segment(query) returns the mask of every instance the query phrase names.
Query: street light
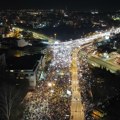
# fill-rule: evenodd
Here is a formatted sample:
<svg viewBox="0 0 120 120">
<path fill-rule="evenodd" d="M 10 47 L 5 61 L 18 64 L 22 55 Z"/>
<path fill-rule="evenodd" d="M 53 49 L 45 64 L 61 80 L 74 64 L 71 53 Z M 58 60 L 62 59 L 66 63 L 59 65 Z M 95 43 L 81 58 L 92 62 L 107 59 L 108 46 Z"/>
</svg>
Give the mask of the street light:
<svg viewBox="0 0 120 120">
<path fill-rule="evenodd" d="M 51 87 L 52 87 L 52 83 L 48 83 L 48 86 Z"/>
<path fill-rule="evenodd" d="M 55 33 L 54 32 L 55 41 L 56 39 L 57 34 Z"/>
<path fill-rule="evenodd" d="M 52 89 L 49 91 L 52 93 L 54 93 L 54 90 Z"/>
<path fill-rule="evenodd" d="M 48 87 L 54 87 L 55 85 L 55 83 L 49 82 L 48 85 Z"/>
<path fill-rule="evenodd" d="M 117 41 L 114 41 L 113 49 L 117 49 L 116 45 Z"/>
<path fill-rule="evenodd" d="M 51 92 L 50 96 L 54 93 L 54 89 L 52 88 L 56 85 L 54 84 L 56 83 L 50 82 L 48 83 L 48 87 L 50 87 L 50 94 Z M 49 98 L 49 97 L 48 96 L 48 98 Z"/>
</svg>

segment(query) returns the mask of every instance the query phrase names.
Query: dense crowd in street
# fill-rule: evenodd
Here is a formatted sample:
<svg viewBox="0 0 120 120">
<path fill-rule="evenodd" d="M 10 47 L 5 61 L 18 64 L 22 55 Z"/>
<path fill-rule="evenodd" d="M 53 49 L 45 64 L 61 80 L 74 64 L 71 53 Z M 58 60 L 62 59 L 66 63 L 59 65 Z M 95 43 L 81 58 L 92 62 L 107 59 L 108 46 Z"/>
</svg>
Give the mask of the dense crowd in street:
<svg viewBox="0 0 120 120">
<path fill-rule="evenodd" d="M 82 49 L 84 50 L 79 51 L 78 56 L 79 54 L 78 71 L 78 75 L 80 88 L 81 90 L 82 102 L 84 106 L 84 108 L 85 116 L 86 120 L 93 120 L 89 117 L 91 116 L 88 116 L 88 112 L 93 109 L 94 104 L 92 103 L 93 97 L 91 89 L 91 79 L 92 79 L 91 75 L 91 71 L 88 64 L 87 59 L 88 55 L 91 50 L 92 49 L 86 48 Z"/>
<path fill-rule="evenodd" d="M 57 64 L 55 65 L 51 62 L 46 72 L 47 74 L 46 79 L 42 81 L 38 81 L 36 89 L 32 93 L 27 95 L 25 101 L 25 109 L 23 117 L 24 120 L 30 119 L 28 120 L 69 120 L 70 118 L 70 105 L 71 97 L 68 91 L 70 91 L 70 80 L 69 67 L 62 67 L 61 64 Z"/>
<path fill-rule="evenodd" d="M 70 83 L 69 79 L 70 79 L 69 73 L 69 69 L 65 67 L 66 68 L 58 69 L 58 68 L 57 64 L 56 66 L 52 66 L 51 68 L 51 72 L 54 72 L 54 75 L 52 76 L 50 81 L 56 85 L 52 88 L 54 91 L 51 95 L 49 99 L 49 104 L 50 112 L 51 120 L 69 120 L 70 114 L 70 95 L 68 94 L 67 93 L 68 90 L 70 90 Z"/>
<path fill-rule="evenodd" d="M 28 120 L 26 119 L 33 120 L 39 120 L 37 119 L 46 120 L 69 120 L 70 118 L 70 114 L 71 94 L 71 87 L 70 89 L 71 83 L 70 65 L 71 63 L 71 55 L 66 48 L 57 48 L 56 51 L 54 47 L 53 54 L 53 58 L 47 69 L 46 73 L 47 75 L 45 80 L 44 81 L 40 81 L 38 82 L 36 90 L 32 93 L 31 98 L 29 95 L 29 97 L 26 101 L 26 105 L 24 113 L 24 120 Z M 87 54 L 89 54 L 90 50 L 91 49 L 84 48 L 82 51 L 78 52 L 78 63 L 77 61 L 78 67 L 78 75 L 79 83 L 82 99 L 83 100 L 81 100 L 84 107 L 84 111 L 86 119 L 89 120 L 89 118 L 87 114 L 87 112 L 93 108 L 92 100 L 93 98 L 91 90 L 91 72 L 88 65 L 87 60 Z M 63 59 L 63 55 L 64 53 L 64 57 Z M 85 51 L 86 53 L 83 52 Z M 62 55 L 61 53 L 62 51 Z"/>
<path fill-rule="evenodd" d="M 31 92 L 28 93 L 24 101 L 25 105 L 25 109 L 23 115 L 23 120 L 43 120 L 43 118 L 47 118 L 49 120 L 48 107 L 48 101 L 47 94 L 43 94 L 46 93 L 47 89 L 46 81 L 42 82 L 44 81 L 40 81 L 37 86 L 35 91 Z"/>
<path fill-rule="evenodd" d="M 73 53 L 75 49 L 82 49 L 78 52 L 77 61 L 77 68 L 76 72 L 76 76 L 78 72 L 78 77 L 74 77 L 76 79 L 78 78 L 79 82 L 79 87 L 81 98 L 81 101 L 77 101 L 81 103 L 82 103 L 83 107 L 82 111 L 85 113 L 85 119 L 88 120 L 94 120 L 87 114 L 93 109 L 95 105 L 93 101 L 93 95 L 91 86 L 96 85 L 94 86 L 98 87 L 95 81 L 97 81 L 97 78 L 94 78 L 88 64 L 87 59 L 88 56 L 94 47 L 89 45 L 90 46 L 85 47 L 85 45 L 91 43 L 95 40 L 100 39 L 106 39 L 116 34 L 120 33 L 120 27 L 115 27 L 117 28 L 112 27 L 112 28 L 104 30 L 105 31 L 97 31 L 93 34 L 86 35 L 83 37 L 76 39 L 62 42 L 57 40 L 56 37 L 57 34 L 55 32 L 54 35 L 55 39 L 47 37 L 41 34 L 31 31 L 30 32 L 32 40 L 34 38 L 32 37 L 44 39 L 51 42 L 45 42 L 45 44 L 49 44 L 49 50 L 46 48 L 49 51 L 43 51 L 43 55 L 44 54 L 49 54 L 49 59 L 51 59 L 52 60 L 48 62 L 46 69 L 43 70 L 39 75 L 44 72 L 46 75 L 44 79 L 37 81 L 37 85 L 34 91 L 30 92 L 28 92 L 25 98 L 22 102 L 24 105 L 23 117 L 22 120 L 70 120 L 70 118 L 74 116 L 71 113 L 71 97 L 74 97 L 75 100 L 80 100 L 75 97 L 72 93 L 71 84 L 71 79 L 75 82 L 72 82 L 72 83 L 76 83 L 72 78 L 71 71 L 74 73 L 72 70 L 70 70 L 72 64 L 71 63 L 74 58 Z M 63 14 L 66 20 L 61 21 L 61 20 L 57 23 L 58 25 L 62 22 L 64 22 L 68 27 L 68 23 L 72 25 L 71 21 L 67 21 L 66 17 L 69 18 L 68 14 Z M 110 95 L 112 92 L 110 91 L 115 91 L 117 95 L 120 91 L 120 89 L 116 89 L 116 86 L 109 87 L 113 88 L 109 91 Z M 7 99 L 7 103 L 9 103 L 5 109 L 11 109 L 11 100 Z M 95 16 L 93 14 L 93 19 L 90 19 L 94 22 L 90 22 L 92 24 L 92 28 L 93 27 L 97 25 L 94 21 Z M 14 20 L 18 24 L 26 23 L 24 22 L 28 20 L 23 21 L 19 20 Z M 36 29 L 39 25 L 32 23 L 32 27 Z M 50 27 L 57 28 L 56 24 L 55 24 L 52 23 Z M 17 32 L 16 35 L 13 35 L 14 37 L 18 36 L 22 37 L 24 35 L 17 35 Z M 79 26 L 77 24 L 73 24 L 74 28 Z M 101 89 L 105 90 L 104 86 L 100 85 Z M 82 23 L 84 20 L 81 15 L 80 21 L 81 19 Z M 37 54 L 35 53 L 34 53 L 30 50 L 28 51 L 32 54 Z M 105 99 L 100 96 L 101 97 L 101 101 L 97 103 L 99 103 Z M 12 96 L 11 92 L 7 97 L 11 97 Z M 11 110 L 6 110 L 8 115 Z M 35 47 L 34 45 L 37 41 L 33 44 L 29 44 L 31 47 L 31 45 Z M 40 52 L 41 48 L 39 51 L 37 48 L 33 48 L 36 50 Z M 48 22 L 52 22 L 51 19 L 48 19 Z M 48 26 L 43 23 L 43 27 Z M 21 15 L 22 10 L 18 16 L 22 16 Z M 7 18 L 5 17 L 6 22 L 8 22 Z M 10 70 L 11 73 L 16 71 Z M 77 90 L 73 90 L 76 92 L 80 93 Z M 104 22 L 100 20 L 99 22 L 103 23 Z M 75 85 L 74 89 L 78 88 Z M 10 28 L 11 33 L 12 31 L 11 26 Z M 77 35 L 76 31 L 75 33 L 75 37 Z M 46 59 L 48 59 L 48 56 L 46 55 Z M 79 112 L 80 111 L 75 110 L 75 112 Z M 32 15 L 30 11 L 30 14 L 29 12 L 27 13 Z M 81 27 L 81 23 L 79 24 L 80 26 L 78 27 Z M 25 70 L 21 70 L 22 73 Z M 17 28 L 23 30 L 25 29 Z M 44 14 L 46 14 L 47 16 L 46 11 Z M 23 9 L 23 13 L 25 12 Z M 3 19 L 3 23 L 5 22 Z M 3 47 L 4 49 L 4 45 L 3 43 Z M 23 79 L 22 77 L 19 79 Z M 86 28 L 88 27 L 83 26 Z M 92 90 L 95 91 L 96 89 Z M 103 94 L 105 93 L 100 92 Z M 7 36 L 10 37 L 10 35 Z M 109 96 L 106 97 L 109 98 Z M 44 15 L 42 16 L 45 17 Z M 38 22 L 39 24 L 39 19 Z M 15 27 L 14 30 L 15 32 Z M 11 44 L 10 47 L 11 49 Z M 76 65 L 76 60 L 75 63 Z M 45 62 L 44 65 L 46 64 Z"/>
</svg>

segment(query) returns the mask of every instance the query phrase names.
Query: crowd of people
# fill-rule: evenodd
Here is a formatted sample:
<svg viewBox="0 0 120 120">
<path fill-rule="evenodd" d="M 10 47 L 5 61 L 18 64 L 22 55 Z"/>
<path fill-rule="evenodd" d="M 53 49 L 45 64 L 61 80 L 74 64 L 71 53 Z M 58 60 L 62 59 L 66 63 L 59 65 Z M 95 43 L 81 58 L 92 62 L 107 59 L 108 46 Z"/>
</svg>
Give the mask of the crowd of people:
<svg viewBox="0 0 120 120">
<path fill-rule="evenodd" d="M 91 116 L 88 115 L 89 111 L 91 111 L 93 109 L 94 105 L 92 101 L 93 101 L 93 95 L 91 90 L 91 86 L 92 82 L 91 84 L 92 79 L 91 75 L 91 71 L 90 69 L 87 61 L 88 55 L 92 49 L 89 49 L 89 47 L 85 47 L 85 48 L 80 51 L 79 50 L 78 57 L 79 55 L 78 64 L 78 76 L 80 88 L 81 92 L 82 102 L 84 106 L 85 118 L 87 120 L 92 120 Z"/>
<path fill-rule="evenodd" d="M 70 114 L 70 99 L 71 99 L 70 95 L 67 94 L 67 90 L 70 90 L 70 83 L 69 79 L 70 79 L 69 73 L 69 69 L 65 68 L 67 67 L 59 69 L 58 68 L 57 64 L 56 66 L 51 66 L 51 70 L 49 70 L 53 73 L 54 73 L 52 77 L 48 79 L 50 80 L 48 81 L 50 81 L 55 84 L 53 88 L 52 88 L 54 91 L 50 97 L 49 100 L 49 104 L 50 112 L 51 120 L 69 120 Z"/>
<path fill-rule="evenodd" d="M 25 100 L 25 109 L 23 119 L 25 120 L 29 119 L 30 120 L 69 120 L 70 118 L 70 113 L 71 97 L 72 93 L 71 92 L 71 78 L 70 71 L 71 55 L 72 54 L 68 53 L 68 49 L 61 48 L 63 49 L 57 48 L 53 53 L 53 58 L 47 69 L 46 73 L 47 75 L 45 80 L 39 81 L 38 81 L 37 85 L 36 90 L 29 95 L 28 96 Z M 91 101 L 93 96 L 92 96 L 90 79 L 91 75 L 90 70 L 88 66 L 87 59 L 87 54 L 89 51 L 90 50 L 86 50 L 86 54 L 84 54 L 80 56 L 81 53 L 79 51 L 78 55 L 79 59 L 78 60 L 78 76 L 81 94 L 82 98 L 82 102 L 84 106 L 85 109 L 84 110 L 86 117 L 87 115 L 88 110 L 92 109 L 93 105 Z M 63 55 L 64 53 L 64 57 L 63 59 Z M 62 55 L 61 53 L 62 51 Z M 67 66 L 66 64 L 67 62 Z"/>
<path fill-rule="evenodd" d="M 23 120 L 47 120 L 51 119 L 48 117 L 50 117 L 48 113 L 48 103 L 47 88 L 46 81 L 41 81 L 37 83 L 37 87 L 36 87 L 35 91 L 29 92 L 28 93 L 25 98 L 24 100 L 25 108 L 24 112 L 23 113 Z"/>
<path fill-rule="evenodd" d="M 46 72 L 47 75 L 45 79 L 46 80 L 38 81 L 36 89 L 31 94 L 29 93 L 26 97 L 24 103 L 25 101 L 25 108 L 23 118 L 25 120 L 63 120 L 69 120 L 70 118 L 70 107 L 71 95 L 67 92 L 70 91 L 70 79 L 69 68 L 68 66 L 64 66 L 63 68 L 63 65 L 58 63 L 56 64 L 53 63 L 54 61 L 50 63 L 48 68 Z"/>
</svg>

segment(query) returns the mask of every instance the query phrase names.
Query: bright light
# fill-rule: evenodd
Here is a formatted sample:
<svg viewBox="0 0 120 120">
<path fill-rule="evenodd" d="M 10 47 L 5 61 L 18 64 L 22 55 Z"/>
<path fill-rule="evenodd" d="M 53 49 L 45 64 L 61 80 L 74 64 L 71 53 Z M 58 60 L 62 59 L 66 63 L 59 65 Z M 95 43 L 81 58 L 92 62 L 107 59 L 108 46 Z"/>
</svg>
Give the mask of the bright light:
<svg viewBox="0 0 120 120">
<path fill-rule="evenodd" d="M 49 82 L 48 85 L 50 87 L 55 86 L 55 83 Z"/>
<path fill-rule="evenodd" d="M 67 90 L 67 94 L 70 95 L 71 95 L 71 91 L 69 90 Z"/>
<path fill-rule="evenodd" d="M 54 44 L 59 44 L 59 41 L 55 41 Z"/>
<path fill-rule="evenodd" d="M 52 85 L 52 83 L 48 83 L 48 86 L 51 87 Z"/>
<path fill-rule="evenodd" d="M 105 36 L 105 39 L 109 39 L 110 37 L 109 36 Z"/>
<path fill-rule="evenodd" d="M 24 72 L 24 70 L 21 70 L 21 72 Z"/>
<path fill-rule="evenodd" d="M 10 72 L 14 72 L 14 70 L 10 70 Z"/>
<path fill-rule="evenodd" d="M 54 90 L 50 90 L 51 93 L 54 93 Z"/>
</svg>

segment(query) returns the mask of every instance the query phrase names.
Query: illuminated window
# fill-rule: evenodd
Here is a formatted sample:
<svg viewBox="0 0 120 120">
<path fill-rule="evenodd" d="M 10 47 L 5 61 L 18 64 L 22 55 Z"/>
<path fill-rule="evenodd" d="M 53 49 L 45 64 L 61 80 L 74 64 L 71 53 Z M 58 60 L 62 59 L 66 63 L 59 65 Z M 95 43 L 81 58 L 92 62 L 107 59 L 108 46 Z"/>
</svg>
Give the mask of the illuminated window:
<svg viewBox="0 0 120 120">
<path fill-rule="evenodd" d="M 21 70 L 21 72 L 24 72 L 24 70 Z"/>
<path fill-rule="evenodd" d="M 10 70 L 10 72 L 14 72 L 14 70 Z"/>
<path fill-rule="evenodd" d="M 24 77 L 20 77 L 20 79 L 24 79 Z"/>
</svg>

